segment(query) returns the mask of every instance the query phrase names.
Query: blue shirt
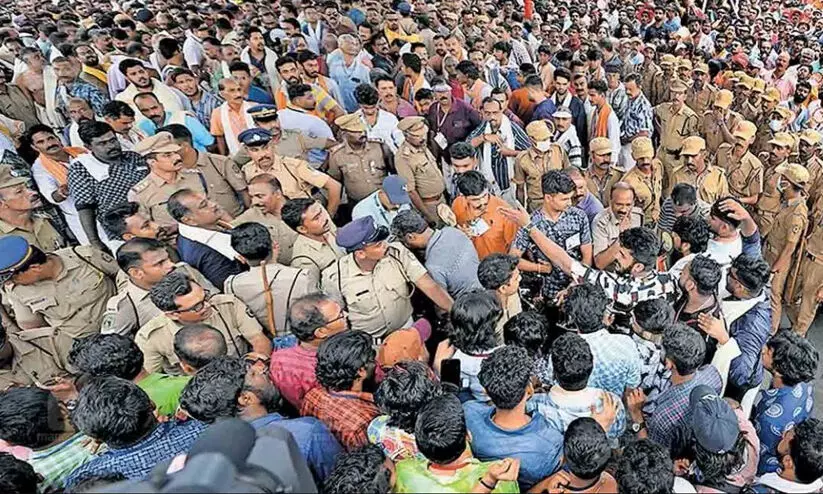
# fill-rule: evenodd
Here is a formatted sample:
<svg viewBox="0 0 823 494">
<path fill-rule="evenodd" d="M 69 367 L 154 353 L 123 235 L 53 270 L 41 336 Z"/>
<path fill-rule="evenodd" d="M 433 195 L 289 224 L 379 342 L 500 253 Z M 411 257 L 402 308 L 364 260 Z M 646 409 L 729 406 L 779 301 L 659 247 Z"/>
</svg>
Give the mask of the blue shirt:
<svg viewBox="0 0 823 494">
<path fill-rule="evenodd" d="M 463 293 L 476 288 L 481 288 L 477 275 L 479 260 L 476 249 L 469 238 L 457 228 L 445 227 L 434 232 L 426 247 L 425 258 L 425 267 L 433 279 L 446 290 L 454 298 Z"/>
<path fill-rule="evenodd" d="M 752 414 L 752 420 L 760 441 L 760 460 L 758 466 L 758 475 L 777 471 L 780 466 L 776 448 L 784 433 L 811 416 L 814 404 L 814 386 L 810 383 L 799 383 L 794 386 L 787 386 L 761 391 L 758 396 Z"/>
<path fill-rule="evenodd" d="M 329 474 L 333 468 L 337 456 L 343 452 L 339 443 L 324 424 L 314 417 L 306 417 L 291 419 L 286 419 L 278 413 L 271 413 L 267 415 L 251 421 L 250 425 L 256 430 L 272 427 L 280 427 L 290 432 L 294 438 L 302 455 L 306 460 L 316 479 L 322 482 Z"/>
<path fill-rule="evenodd" d="M 590 224 L 598 213 L 599 213 L 605 209 L 599 199 L 590 192 L 587 191 L 586 195 L 576 207 L 584 211 L 588 219 Z"/>
<path fill-rule="evenodd" d="M 507 458 L 515 458 L 520 460 L 520 469 L 518 480 L 522 493 L 559 469 L 564 437 L 559 430 L 551 426 L 545 418 L 538 413 L 533 413 L 531 422 L 516 430 L 503 429 L 491 420 L 496 408 L 478 401 L 470 401 L 463 404 L 467 428 L 471 433 L 471 448 L 474 456 L 483 461 L 491 461 Z"/>
<path fill-rule="evenodd" d="M 375 226 L 383 226 L 391 230 L 391 223 L 400 211 L 409 210 L 411 205 L 405 203 L 395 210 L 389 210 L 384 207 L 379 198 L 379 190 L 364 198 L 355 205 L 352 210 L 352 220 L 368 216 L 373 218 Z"/>
<path fill-rule="evenodd" d="M 637 348 L 630 336 L 610 333 L 604 328 L 593 333 L 579 334 L 589 345 L 593 355 L 594 366 L 588 382 L 588 386 L 603 389 L 611 392 L 618 396 L 622 396 L 626 388 L 636 388 L 640 386 L 641 380 L 641 362 Z"/>
<path fill-rule="evenodd" d="M 762 382 L 763 372 L 761 353 L 770 334 L 771 326 L 771 308 L 768 295 L 736 320 L 730 325 L 729 333 L 736 341 L 741 351 L 741 355 L 732 360 L 729 373 L 729 383 L 743 390 L 753 387 Z"/>
<path fill-rule="evenodd" d="M 185 262 L 196 269 L 216 287 L 223 287 L 224 282 L 228 277 L 248 270 L 247 266 L 235 260 L 230 260 L 215 250 L 206 245 L 184 237 L 179 235 L 176 244 L 181 261 Z"/>
<path fill-rule="evenodd" d="M 192 144 L 195 149 L 200 152 L 207 152 L 207 148 L 214 145 L 215 141 L 214 137 L 205 126 L 201 123 L 199 119 L 192 117 L 187 114 L 184 119 L 185 125 L 192 135 Z M 149 136 L 155 135 L 157 131 L 157 127 L 153 121 L 149 119 L 144 119 L 138 124 L 138 128 Z M 165 112 L 165 118 L 163 126 L 171 124 L 172 112 Z"/>
<path fill-rule="evenodd" d="M 255 85 L 251 85 L 249 89 L 247 100 L 253 102 L 260 104 L 268 104 L 272 105 L 276 103 L 274 101 L 269 92 Z"/>
<path fill-rule="evenodd" d="M 70 488 L 87 478 L 120 473 L 129 479 L 143 479 L 159 463 L 171 459 L 177 455 L 188 451 L 198 437 L 208 427 L 203 423 L 193 419 L 182 422 L 173 420 L 168 422 L 157 424 L 156 428 L 147 436 L 131 446 L 117 449 L 110 449 L 76 469 L 65 481 L 65 487 Z"/>
<path fill-rule="evenodd" d="M 548 121 L 552 121 L 552 117 L 554 112 L 556 108 L 554 102 L 548 98 L 536 105 L 533 111 L 531 121 L 544 120 Z"/>
<path fill-rule="evenodd" d="M 80 79 L 76 79 L 75 81 L 66 85 L 66 90 L 68 95 L 88 101 L 96 116 L 102 116 L 102 109 L 105 104 L 109 102 L 108 96 L 95 86 Z M 68 112 L 67 103 L 60 96 L 58 91 L 57 105 L 57 109 L 68 118 Z"/>
</svg>

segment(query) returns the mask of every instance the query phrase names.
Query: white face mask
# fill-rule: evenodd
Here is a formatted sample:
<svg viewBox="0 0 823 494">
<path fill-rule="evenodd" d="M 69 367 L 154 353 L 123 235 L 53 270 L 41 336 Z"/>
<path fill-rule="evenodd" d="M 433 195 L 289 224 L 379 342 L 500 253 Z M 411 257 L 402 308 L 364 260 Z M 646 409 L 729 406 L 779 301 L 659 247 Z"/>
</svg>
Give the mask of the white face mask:
<svg viewBox="0 0 823 494">
<path fill-rule="evenodd" d="M 551 145 L 551 141 L 550 140 L 546 140 L 544 141 L 536 142 L 535 145 L 536 149 L 537 149 L 541 152 L 546 152 L 550 149 Z"/>
<path fill-rule="evenodd" d="M 769 126 L 772 131 L 777 132 L 781 130 L 783 126 L 783 122 L 780 120 L 772 120 L 769 122 Z"/>
</svg>

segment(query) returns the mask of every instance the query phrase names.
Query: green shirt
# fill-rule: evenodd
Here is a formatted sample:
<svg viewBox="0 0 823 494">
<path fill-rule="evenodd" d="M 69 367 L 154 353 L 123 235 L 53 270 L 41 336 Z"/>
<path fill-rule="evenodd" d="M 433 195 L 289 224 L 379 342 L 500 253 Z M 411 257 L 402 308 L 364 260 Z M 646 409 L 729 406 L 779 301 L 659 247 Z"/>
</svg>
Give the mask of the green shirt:
<svg viewBox="0 0 823 494">
<path fill-rule="evenodd" d="M 171 415 L 175 413 L 179 404 L 179 399 L 183 389 L 189 381 L 192 376 L 174 376 L 158 373 L 150 374 L 136 384 L 144 390 L 156 406 L 159 414 L 164 415 Z"/>
<path fill-rule="evenodd" d="M 491 462 L 481 462 L 474 457 L 464 466 L 454 471 L 440 471 L 434 472 L 428 468 L 430 463 L 426 460 L 421 460 L 414 458 L 410 458 L 396 463 L 396 481 L 394 492 L 399 493 L 461 493 L 470 492 L 485 474 Z M 500 481 L 492 492 L 501 493 L 516 493 L 520 492 L 517 482 L 511 481 Z"/>
<path fill-rule="evenodd" d="M 80 432 L 65 441 L 43 450 L 33 452 L 27 461 L 37 473 L 43 477 L 43 481 L 38 486 L 40 492 L 47 493 L 62 487 L 64 481 L 74 470 L 93 458 L 94 454 L 85 445 L 92 440 Z"/>
</svg>

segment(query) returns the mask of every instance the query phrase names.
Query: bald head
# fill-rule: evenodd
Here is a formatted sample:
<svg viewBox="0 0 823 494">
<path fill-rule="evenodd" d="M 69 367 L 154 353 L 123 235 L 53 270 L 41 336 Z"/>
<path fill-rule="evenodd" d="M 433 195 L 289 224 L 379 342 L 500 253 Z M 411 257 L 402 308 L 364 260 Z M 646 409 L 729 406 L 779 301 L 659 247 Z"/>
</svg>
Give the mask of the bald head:
<svg viewBox="0 0 823 494">
<path fill-rule="evenodd" d="M 180 360 L 183 371 L 190 375 L 195 373 L 197 369 L 201 368 L 213 360 L 227 354 L 227 348 L 225 338 L 217 329 L 205 324 L 195 324 L 182 327 L 174 336 L 174 352 Z"/>
</svg>

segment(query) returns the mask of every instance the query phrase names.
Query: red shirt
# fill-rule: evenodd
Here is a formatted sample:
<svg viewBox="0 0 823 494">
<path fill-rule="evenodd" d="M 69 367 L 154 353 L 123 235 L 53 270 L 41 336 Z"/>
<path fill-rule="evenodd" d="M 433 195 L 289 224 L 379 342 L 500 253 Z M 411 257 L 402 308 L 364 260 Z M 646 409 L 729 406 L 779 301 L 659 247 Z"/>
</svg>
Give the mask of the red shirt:
<svg viewBox="0 0 823 494">
<path fill-rule="evenodd" d="M 317 360 L 317 350 L 304 348 L 299 343 L 297 346 L 274 351 L 271 356 L 270 363 L 270 374 L 272 380 L 280 391 L 281 395 L 298 410 L 301 408 L 305 394 L 310 390 L 319 386 L 315 373 L 315 367 Z"/>
<path fill-rule="evenodd" d="M 316 387 L 305 394 L 302 407 L 300 411 L 301 416 L 313 416 L 324 423 L 346 449 L 352 451 L 368 444 L 367 428 L 372 420 L 380 414 L 379 409 L 374 405 L 372 393 L 341 391 L 328 391 L 321 387 Z"/>
</svg>

